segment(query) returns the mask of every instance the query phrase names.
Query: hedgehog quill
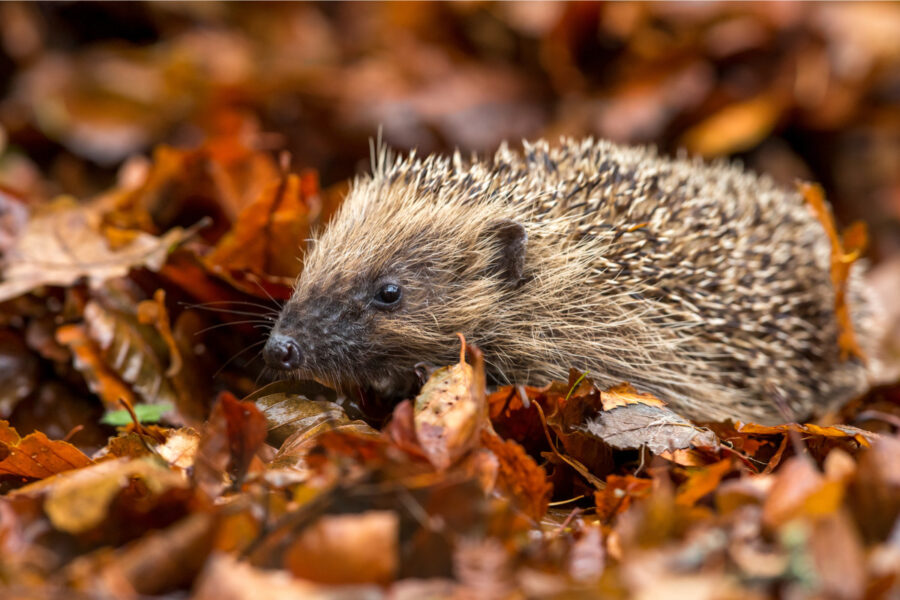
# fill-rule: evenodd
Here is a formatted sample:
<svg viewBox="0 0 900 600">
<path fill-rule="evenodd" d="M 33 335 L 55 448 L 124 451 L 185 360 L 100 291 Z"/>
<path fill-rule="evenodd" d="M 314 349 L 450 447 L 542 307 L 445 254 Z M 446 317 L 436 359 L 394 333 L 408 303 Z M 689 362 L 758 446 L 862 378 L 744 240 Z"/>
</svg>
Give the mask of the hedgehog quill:
<svg viewBox="0 0 900 600">
<path fill-rule="evenodd" d="M 384 148 L 375 153 L 372 175 L 358 179 L 335 217 L 311 245 L 291 299 L 284 306 L 263 352 L 268 366 L 296 377 L 313 378 L 339 388 L 360 384 L 388 397 L 404 397 L 415 388 L 417 363 L 449 364 L 457 357 L 457 331 L 483 349 L 489 381 L 539 385 L 567 377 L 570 366 L 585 372 L 600 386 L 628 382 L 663 399 L 683 415 L 700 420 L 740 419 L 764 424 L 805 417 L 853 397 L 867 387 L 866 366 L 856 358 L 841 360 L 829 268 L 830 244 L 824 230 L 798 192 L 782 190 L 769 180 L 728 164 L 660 157 L 654 150 L 589 140 L 565 140 L 554 148 L 542 141 L 514 150 L 504 144 L 490 160 L 411 155 L 395 157 Z M 857 272 L 850 277 L 849 298 L 852 320 L 864 341 L 872 320 Z"/>
</svg>

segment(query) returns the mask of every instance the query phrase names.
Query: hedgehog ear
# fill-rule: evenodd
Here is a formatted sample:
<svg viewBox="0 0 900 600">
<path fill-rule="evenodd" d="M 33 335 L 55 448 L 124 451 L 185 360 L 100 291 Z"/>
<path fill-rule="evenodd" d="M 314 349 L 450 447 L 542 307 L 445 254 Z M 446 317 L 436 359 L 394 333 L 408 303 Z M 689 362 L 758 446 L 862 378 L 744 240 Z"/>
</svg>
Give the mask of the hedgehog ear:
<svg viewBox="0 0 900 600">
<path fill-rule="evenodd" d="M 521 223 L 508 219 L 500 219 L 489 224 L 485 232 L 496 241 L 498 252 L 492 262 L 491 269 L 492 273 L 501 275 L 513 286 L 517 286 L 524 276 L 527 239 L 527 232 Z"/>
</svg>

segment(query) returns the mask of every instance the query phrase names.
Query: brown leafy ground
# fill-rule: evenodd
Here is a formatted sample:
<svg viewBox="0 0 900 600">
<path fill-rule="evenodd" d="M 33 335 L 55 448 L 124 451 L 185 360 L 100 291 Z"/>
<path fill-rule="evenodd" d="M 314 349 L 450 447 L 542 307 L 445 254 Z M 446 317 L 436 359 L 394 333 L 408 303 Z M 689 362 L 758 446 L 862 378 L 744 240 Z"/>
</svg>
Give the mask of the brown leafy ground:
<svg viewBox="0 0 900 600">
<path fill-rule="evenodd" d="M 258 354 L 267 326 L 301 267 L 302 240 L 328 218 L 379 124 L 390 144 L 430 151 L 456 146 L 483 151 L 510 137 L 587 133 L 708 155 L 735 155 L 791 186 L 796 178 L 822 180 L 840 219 L 864 217 L 870 225 L 873 284 L 895 299 L 900 200 L 900 12 L 895 5 L 738 5 L 523 4 L 315 5 L 0 4 L 0 470 L 0 598 L 573 598 L 893 598 L 900 595 L 900 393 L 884 386 L 815 423 L 763 427 L 748 423 L 689 423 L 627 384 L 600 391 L 579 373 L 543 388 L 485 389 L 478 351 L 450 338 L 463 352 L 459 363 L 433 373 L 419 397 L 392 407 L 367 397 L 342 398 L 315 384 L 261 381 Z M 815 188 L 804 189 L 833 239 L 836 287 L 862 242 L 857 228 L 840 238 Z M 852 331 L 845 331 L 845 351 L 856 352 Z"/>
</svg>

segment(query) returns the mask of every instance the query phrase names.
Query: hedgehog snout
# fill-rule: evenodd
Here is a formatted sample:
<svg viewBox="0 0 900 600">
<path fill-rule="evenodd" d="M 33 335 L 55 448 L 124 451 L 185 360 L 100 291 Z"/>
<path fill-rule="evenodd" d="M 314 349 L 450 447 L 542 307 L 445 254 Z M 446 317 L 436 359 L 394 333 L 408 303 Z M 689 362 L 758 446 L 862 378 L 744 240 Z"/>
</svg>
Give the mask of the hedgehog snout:
<svg viewBox="0 0 900 600">
<path fill-rule="evenodd" d="M 263 356 L 265 361 L 268 366 L 275 369 L 288 371 L 297 369 L 303 364 L 303 355 L 297 342 L 289 336 L 279 333 L 273 332 L 270 336 L 265 345 L 263 352 Z"/>
</svg>

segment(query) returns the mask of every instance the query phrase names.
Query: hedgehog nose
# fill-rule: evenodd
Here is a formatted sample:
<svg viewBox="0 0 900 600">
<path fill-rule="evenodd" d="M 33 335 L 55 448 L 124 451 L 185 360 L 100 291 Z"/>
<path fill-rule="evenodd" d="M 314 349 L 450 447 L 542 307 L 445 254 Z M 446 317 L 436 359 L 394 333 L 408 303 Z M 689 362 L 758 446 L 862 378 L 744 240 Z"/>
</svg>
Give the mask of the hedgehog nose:
<svg viewBox="0 0 900 600">
<path fill-rule="evenodd" d="M 276 333 L 271 335 L 267 341 L 263 353 L 264 359 L 268 366 L 281 370 L 292 370 L 298 368 L 302 362 L 302 355 L 298 345 L 293 339 L 288 336 Z"/>
</svg>

